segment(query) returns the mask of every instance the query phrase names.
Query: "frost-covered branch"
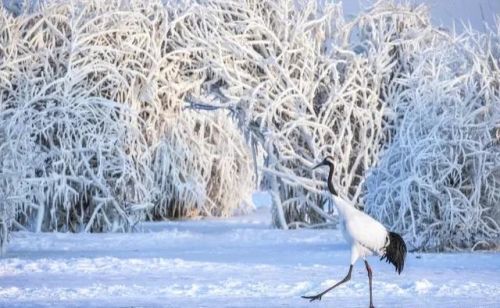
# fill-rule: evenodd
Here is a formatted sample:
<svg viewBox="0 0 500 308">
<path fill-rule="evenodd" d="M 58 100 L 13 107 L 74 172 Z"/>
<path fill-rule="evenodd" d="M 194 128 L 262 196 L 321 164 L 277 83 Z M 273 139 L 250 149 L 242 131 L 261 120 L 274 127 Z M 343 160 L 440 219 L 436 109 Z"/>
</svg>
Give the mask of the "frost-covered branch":
<svg viewBox="0 0 500 308">
<path fill-rule="evenodd" d="M 255 183 L 272 190 L 274 225 L 284 228 L 307 225 L 325 226 L 335 209 L 325 189 L 323 170 L 312 173 L 310 166 L 331 154 L 336 161 L 334 177 L 337 191 L 398 231 L 402 231 L 414 248 L 431 249 L 473 247 L 498 237 L 499 213 L 498 146 L 500 138 L 499 110 L 499 27 L 481 36 L 471 31 L 458 36 L 432 27 L 425 6 L 413 7 L 381 1 L 349 22 L 344 20 L 341 5 L 323 1 L 258 0 L 150 1 L 80 1 L 65 5 L 47 2 L 36 13 L 16 16 L 0 9 L 0 194 L 1 226 L 23 225 L 32 230 L 112 231 L 130 229 L 138 220 L 209 215 L 225 216 L 247 209 L 248 199 Z"/>
</svg>

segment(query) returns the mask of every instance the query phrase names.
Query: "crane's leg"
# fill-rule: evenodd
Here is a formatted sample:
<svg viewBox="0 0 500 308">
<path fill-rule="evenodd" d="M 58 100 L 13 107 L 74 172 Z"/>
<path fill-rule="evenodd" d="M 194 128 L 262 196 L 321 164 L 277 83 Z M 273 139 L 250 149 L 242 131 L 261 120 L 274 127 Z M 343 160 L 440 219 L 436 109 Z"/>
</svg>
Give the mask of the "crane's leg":
<svg viewBox="0 0 500 308">
<path fill-rule="evenodd" d="M 372 270 L 367 261 L 365 260 L 364 260 L 366 268 L 368 275 L 369 283 L 370 301 L 370 308 L 374 308 L 372 297 Z"/>
<path fill-rule="evenodd" d="M 302 296 L 302 298 L 309 299 L 311 302 L 315 300 L 321 300 L 322 296 L 338 286 L 350 280 L 353 267 L 352 263 L 346 276 L 340 281 L 331 287 L 320 293 L 312 296 Z"/>
</svg>

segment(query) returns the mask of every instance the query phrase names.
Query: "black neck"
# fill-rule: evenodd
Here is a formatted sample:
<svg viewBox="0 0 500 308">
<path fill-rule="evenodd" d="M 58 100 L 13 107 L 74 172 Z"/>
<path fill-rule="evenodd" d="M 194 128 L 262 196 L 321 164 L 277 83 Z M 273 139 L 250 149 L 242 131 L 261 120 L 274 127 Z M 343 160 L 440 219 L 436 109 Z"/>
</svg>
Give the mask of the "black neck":
<svg viewBox="0 0 500 308">
<path fill-rule="evenodd" d="M 337 193 L 333 185 L 333 175 L 334 171 L 333 169 L 333 165 L 329 165 L 330 170 L 329 171 L 328 182 L 327 182 L 329 190 L 333 195 L 337 195 Z"/>
</svg>

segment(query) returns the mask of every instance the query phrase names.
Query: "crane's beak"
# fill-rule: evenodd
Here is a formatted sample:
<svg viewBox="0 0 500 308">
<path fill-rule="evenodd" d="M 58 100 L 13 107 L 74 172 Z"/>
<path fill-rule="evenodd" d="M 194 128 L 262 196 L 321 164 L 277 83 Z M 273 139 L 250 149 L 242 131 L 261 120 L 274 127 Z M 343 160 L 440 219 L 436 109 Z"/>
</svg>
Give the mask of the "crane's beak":
<svg viewBox="0 0 500 308">
<path fill-rule="evenodd" d="M 313 170 L 326 164 L 322 161 L 323 162 L 321 162 L 312 168 L 312 170 Z"/>
</svg>

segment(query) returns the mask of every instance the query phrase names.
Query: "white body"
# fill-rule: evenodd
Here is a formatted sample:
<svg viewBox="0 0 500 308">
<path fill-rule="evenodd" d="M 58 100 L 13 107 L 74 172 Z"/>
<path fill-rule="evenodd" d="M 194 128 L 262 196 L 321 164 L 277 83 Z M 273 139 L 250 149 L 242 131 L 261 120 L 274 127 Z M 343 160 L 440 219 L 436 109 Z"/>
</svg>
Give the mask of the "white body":
<svg viewBox="0 0 500 308">
<path fill-rule="evenodd" d="M 333 195 L 333 200 L 341 218 L 340 224 L 343 235 L 351 247 L 351 264 L 354 264 L 360 257 L 364 259 L 366 257 L 374 254 L 379 255 L 384 255 L 385 249 L 389 242 L 387 229 L 382 224 L 363 212 L 356 209 L 353 204 L 337 196 Z"/>
</svg>

